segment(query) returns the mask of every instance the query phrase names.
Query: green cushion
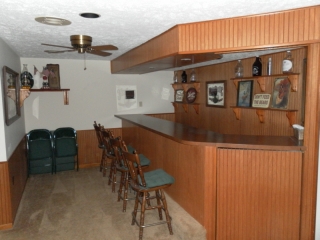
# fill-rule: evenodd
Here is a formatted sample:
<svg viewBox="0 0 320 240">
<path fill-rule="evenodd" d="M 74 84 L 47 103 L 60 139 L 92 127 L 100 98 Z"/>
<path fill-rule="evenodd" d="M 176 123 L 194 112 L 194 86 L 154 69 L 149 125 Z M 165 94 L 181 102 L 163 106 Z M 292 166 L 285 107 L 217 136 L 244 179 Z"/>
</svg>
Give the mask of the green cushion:
<svg viewBox="0 0 320 240">
<path fill-rule="evenodd" d="M 132 152 L 136 150 L 130 145 L 127 145 L 127 149 L 129 153 L 134 153 Z"/>
<path fill-rule="evenodd" d="M 73 156 L 77 155 L 77 149 L 76 142 L 75 138 L 65 137 L 61 138 L 55 139 L 55 156 L 58 157 L 62 157 Z"/>
<path fill-rule="evenodd" d="M 138 154 L 140 159 L 140 162 L 141 166 L 149 166 L 150 165 L 150 161 L 146 156 L 142 154 Z M 135 166 L 136 168 L 136 163 Z"/>
<path fill-rule="evenodd" d="M 52 171 L 52 167 L 50 164 L 50 166 L 34 167 L 29 169 L 29 174 L 38 174 L 47 173 L 51 173 Z"/>
<path fill-rule="evenodd" d="M 146 187 L 141 187 L 145 189 L 146 189 L 160 186 L 168 184 L 172 184 L 176 181 L 175 180 L 172 176 L 167 173 L 162 169 L 158 169 L 144 173 L 144 177 L 146 182 Z M 139 181 L 141 185 L 141 182 L 140 177 L 138 176 Z"/>
<path fill-rule="evenodd" d="M 29 163 L 30 168 L 39 167 L 47 166 L 46 167 L 52 166 L 52 158 L 49 157 L 49 158 L 38 159 L 34 160 L 30 160 Z"/>
<path fill-rule="evenodd" d="M 75 157 L 73 156 L 70 156 L 66 157 L 55 157 L 55 164 L 58 165 L 60 164 L 73 163 L 74 165 L 75 161 Z"/>
<path fill-rule="evenodd" d="M 37 140 L 33 140 L 28 142 L 28 149 L 29 147 L 28 153 L 28 157 L 30 160 L 35 159 L 47 158 L 52 156 L 52 149 L 51 140 L 49 139 L 41 139 Z"/>
</svg>

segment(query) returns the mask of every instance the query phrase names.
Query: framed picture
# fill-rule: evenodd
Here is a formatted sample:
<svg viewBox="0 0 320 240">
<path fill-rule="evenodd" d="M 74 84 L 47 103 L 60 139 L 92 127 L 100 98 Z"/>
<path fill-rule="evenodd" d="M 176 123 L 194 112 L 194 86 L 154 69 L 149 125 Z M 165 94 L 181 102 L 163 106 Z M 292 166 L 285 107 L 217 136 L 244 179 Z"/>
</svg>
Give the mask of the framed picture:
<svg viewBox="0 0 320 240">
<path fill-rule="evenodd" d="M 226 92 L 226 81 L 224 80 L 222 81 L 220 81 L 206 82 L 206 105 L 212 107 L 225 107 L 226 99 L 225 100 Z"/>
<path fill-rule="evenodd" d="M 176 90 L 175 95 L 175 102 L 183 102 L 184 96 L 184 90 L 180 89 L 178 90 Z"/>
<path fill-rule="evenodd" d="M 49 72 L 48 78 L 49 88 L 54 89 L 60 89 L 60 77 L 59 68 L 59 64 L 47 64 L 47 68 Z"/>
<path fill-rule="evenodd" d="M 3 89 L 3 96 L 5 121 L 8 126 L 18 119 L 21 115 L 20 108 L 20 87 L 19 74 L 8 67 L 4 66 L 3 69 L 3 75 L 2 79 Z"/>
<path fill-rule="evenodd" d="M 280 78 L 276 78 L 274 81 L 273 85 L 272 102 L 272 108 L 283 109 L 287 109 L 289 99 L 289 95 L 291 87 L 291 84 L 288 78 L 289 77 L 284 77 Z"/>
<path fill-rule="evenodd" d="M 253 80 L 250 80 L 246 81 L 240 81 L 238 82 L 237 101 L 237 106 L 246 107 L 251 107 L 252 101 L 252 100 Z"/>
</svg>

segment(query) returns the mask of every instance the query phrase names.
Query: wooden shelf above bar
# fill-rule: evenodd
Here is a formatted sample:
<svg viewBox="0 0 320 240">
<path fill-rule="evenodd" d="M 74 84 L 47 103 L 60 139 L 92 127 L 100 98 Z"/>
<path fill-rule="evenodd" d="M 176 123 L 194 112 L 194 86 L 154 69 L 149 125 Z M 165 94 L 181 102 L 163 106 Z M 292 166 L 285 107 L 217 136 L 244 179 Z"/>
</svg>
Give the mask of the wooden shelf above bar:
<svg viewBox="0 0 320 240">
<path fill-rule="evenodd" d="M 286 112 L 286 115 L 289 121 L 290 126 L 291 126 L 295 123 L 296 117 L 296 112 L 299 110 L 293 109 L 283 109 L 265 108 L 246 107 L 233 106 L 230 106 L 230 108 L 232 108 L 236 116 L 236 119 L 239 120 L 241 119 L 241 109 L 257 110 L 256 111 L 256 112 L 259 118 L 260 123 L 264 123 L 264 115 L 265 111 L 277 111 Z"/>
<path fill-rule="evenodd" d="M 63 92 L 64 105 L 69 105 L 69 97 L 68 92 L 71 90 L 69 89 L 30 89 L 30 92 Z"/>
</svg>

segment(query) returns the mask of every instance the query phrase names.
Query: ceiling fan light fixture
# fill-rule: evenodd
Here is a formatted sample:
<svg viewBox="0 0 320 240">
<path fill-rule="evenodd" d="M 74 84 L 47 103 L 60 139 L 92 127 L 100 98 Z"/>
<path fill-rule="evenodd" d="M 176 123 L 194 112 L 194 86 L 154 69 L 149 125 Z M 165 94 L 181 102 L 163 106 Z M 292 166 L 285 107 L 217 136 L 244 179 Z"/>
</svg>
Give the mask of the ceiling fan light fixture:
<svg viewBox="0 0 320 240">
<path fill-rule="evenodd" d="M 81 17 L 95 19 L 95 18 L 99 18 L 100 16 L 100 15 L 96 13 L 91 13 L 87 12 L 85 13 L 81 13 L 79 14 Z"/>
<path fill-rule="evenodd" d="M 71 43 L 73 47 L 78 48 L 86 48 L 91 46 L 92 41 L 92 37 L 85 35 L 71 35 L 70 38 Z"/>
<path fill-rule="evenodd" d="M 57 26 L 63 26 L 70 25 L 71 23 L 71 21 L 65 19 L 52 17 L 38 17 L 34 19 L 36 20 L 36 21 L 43 24 Z"/>
</svg>

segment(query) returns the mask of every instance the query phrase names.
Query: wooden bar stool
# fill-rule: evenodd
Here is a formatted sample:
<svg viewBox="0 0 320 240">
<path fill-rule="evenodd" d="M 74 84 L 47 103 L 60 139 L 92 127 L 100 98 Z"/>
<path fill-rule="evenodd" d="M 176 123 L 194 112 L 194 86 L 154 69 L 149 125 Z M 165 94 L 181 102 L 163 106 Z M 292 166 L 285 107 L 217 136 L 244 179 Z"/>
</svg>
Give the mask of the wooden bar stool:
<svg viewBox="0 0 320 240">
<path fill-rule="evenodd" d="M 130 182 L 129 170 L 125 160 L 123 158 L 122 152 L 125 151 L 129 152 L 133 152 L 134 150 L 132 151 L 128 150 L 127 146 L 125 145 L 124 140 L 123 142 L 119 136 L 118 138 L 116 138 L 110 139 L 110 142 L 113 148 L 114 154 L 115 152 L 116 159 L 115 164 L 116 162 L 116 170 L 120 172 L 121 172 L 121 176 L 119 188 L 118 193 L 118 201 L 122 200 L 123 202 L 123 212 L 127 211 L 126 210 L 127 201 L 135 198 L 128 198 L 129 180 Z M 142 154 L 139 154 L 141 166 L 144 170 L 145 169 L 150 166 L 150 160 Z"/>
<path fill-rule="evenodd" d="M 101 128 L 100 124 L 97 124 L 95 120 L 93 125 L 96 133 L 96 134 L 98 142 L 98 146 L 101 150 L 102 148 L 102 155 L 100 163 L 100 171 L 101 173 L 103 169 L 103 165 L 105 156 L 105 149 L 102 139 L 102 135 L 100 130 Z"/>
<path fill-rule="evenodd" d="M 173 233 L 171 223 L 171 217 L 170 217 L 165 196 L 163 189 L 164 189 L 170 186 L 175 182 L 174 178 L 163 170 L 162 169 L 158 169 L 144 173 L 141 166 L 139 155 L 135 152 L 136 153 L 130 153 L 125 151 L 122 153 L 129 169 L 129 173 L 131 178 L 130 183 L 130 187 L 137 192 L 135 202 L 134 209 L 132 213 L 132 226 L 136 223 L 139 227 L 139 239 L 141 240 L 143 236 L 143 228 L 167 223 L 169 231 L 172 236 Z M 146 210 L 152 210 L 154 209 L 158 209 L 159 218 L 161 221 L 154 223 L 146 224 L 144 223 L 145 213 Z M 140 215 L 140 219 L 138 222 L 137 217 L 138 207 L 139 203 L 141 206 Z M 156 199 L 156 205 L 149 205 L 151 199 Z M 165 214 L 166 220 L 162 220 L 162 209 Z M 150 196 L 153 191 L 155 194 L 154 196 Z"/>
</svg>

